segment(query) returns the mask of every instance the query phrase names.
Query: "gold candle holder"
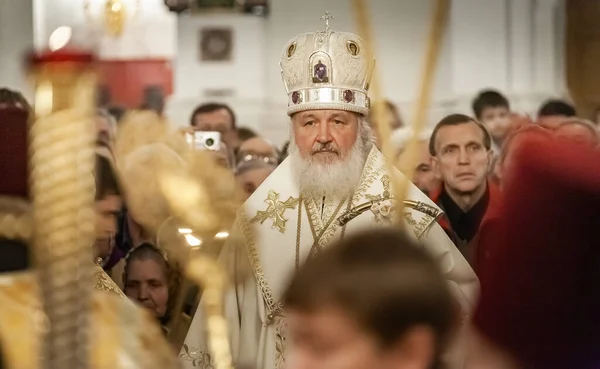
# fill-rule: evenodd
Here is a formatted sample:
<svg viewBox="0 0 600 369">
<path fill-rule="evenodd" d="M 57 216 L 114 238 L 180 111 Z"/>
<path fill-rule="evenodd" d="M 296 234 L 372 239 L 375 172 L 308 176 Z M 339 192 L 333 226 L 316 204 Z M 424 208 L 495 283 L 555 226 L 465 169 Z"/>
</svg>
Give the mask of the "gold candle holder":
<svg viewBox="0 0 600 369">
<path fill-rule="evenodd" d="M 88 342 L 91 288 L 92 246 L 95 236 L 95 215 L 94 204 L 95 182 L 93 177 L 95 162 L 93 147 L 94 133 L 93 116 L 95 100 L 96 80 L 93 54 L 64 49 L 59 51 L 32 55 L 29 59 L 30 73 L 34 87 L 34 115 L 30 128 L 30 184 L 33 207 L 33 254 L 38 274 L 44 315 L 42 325 L 40 368 L 55 369 L 84 369 L 90 367 L 90 356 Z"/>
</svg>

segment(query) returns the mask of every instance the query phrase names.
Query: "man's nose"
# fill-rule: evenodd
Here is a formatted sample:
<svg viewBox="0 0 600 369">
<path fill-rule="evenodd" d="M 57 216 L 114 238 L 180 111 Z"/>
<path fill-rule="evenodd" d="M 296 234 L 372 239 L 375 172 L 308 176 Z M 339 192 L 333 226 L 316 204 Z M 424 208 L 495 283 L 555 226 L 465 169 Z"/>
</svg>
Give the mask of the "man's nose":
<svg viewBox="0 0 600 369">
<path fill-rule="evenodd" d="M 149 294 L 148 287 L 144 284 L 142 284 L 139 289 L 138 294 L 138 300 L 140 301 L 144 301 L 148 299 L 149 299 Z"/>
<path fill-rule="evenodd" d="M 317 137 L 317 141 L 321 143 L 327 143 L 332 141 L 331 130 L 331 129 L 328 123 L 325 122 L 319 125 L 319 133 Z"/>
<path fill-rule="evenodd" d="M 470 162 L 470 158 L 465 147 L 460 149 L 459 158 L 459 164 L 469 164 Z"/>
</svg>

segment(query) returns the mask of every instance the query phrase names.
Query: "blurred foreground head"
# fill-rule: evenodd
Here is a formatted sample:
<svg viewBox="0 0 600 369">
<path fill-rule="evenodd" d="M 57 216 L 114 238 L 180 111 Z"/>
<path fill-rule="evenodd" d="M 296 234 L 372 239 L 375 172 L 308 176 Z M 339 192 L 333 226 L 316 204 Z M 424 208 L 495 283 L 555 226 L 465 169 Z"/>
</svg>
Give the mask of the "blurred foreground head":
<svg viewBox="0 0 600 369">
<path fill-rule="evenodd" d="M 600 368 L 600 294 L 597 284 L 600 279 L 600 184 L 600 153 L 588 146 L 550 139 L 544 135 L 528 135 L 519 145 L 514 146 L 511 155 L 511 170 L 515 179 L 506 182 L 497 242 L 481 277 L 481 299 L 475 318 L 475 324 L 485 339 L 496 347 L 497 351 L 519 363 L 525 369 L 563 369 L 568 368 L 587 369 Z"/>
<path fill-rule="evenodd" d="M 436 368 L 453 320 L 453 305 L 446 283 L 436 264 L 424 251 L 399 232 L 381 229 L 357 234 L 333 245 L 314 258 L 309 259 L 293 278 L 284 298 L 284 304 L 288 310 L 287 319 L 291 349 L 286 363 L 295 369 L 414 368 Z"/>
</svg>

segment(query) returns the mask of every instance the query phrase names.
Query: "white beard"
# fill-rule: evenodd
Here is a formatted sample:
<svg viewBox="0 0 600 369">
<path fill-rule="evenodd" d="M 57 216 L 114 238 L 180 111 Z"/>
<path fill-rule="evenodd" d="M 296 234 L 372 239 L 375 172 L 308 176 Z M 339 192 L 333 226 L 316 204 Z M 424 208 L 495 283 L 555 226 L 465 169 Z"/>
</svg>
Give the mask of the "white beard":
<svg viewBox="0 0 600 369">
<path fill-rule="evenodd" d="M 350 151 L 344 154 L 344 158 L 332 163 L 326 164 L 314 161 L 312 157 L 305 158 L 301 156 L 293 134 L 291 134 L 289 149 L 289 154 L 295 178 L 300 190 L 300 195 L 315 198 L 332 198 L 340 200 L 353 194 L 358 186 L 362 173 L 366 158 L 372 146 L 370 132 L 369 128 L 361 127 L 356 142 Z"/>
</svg>

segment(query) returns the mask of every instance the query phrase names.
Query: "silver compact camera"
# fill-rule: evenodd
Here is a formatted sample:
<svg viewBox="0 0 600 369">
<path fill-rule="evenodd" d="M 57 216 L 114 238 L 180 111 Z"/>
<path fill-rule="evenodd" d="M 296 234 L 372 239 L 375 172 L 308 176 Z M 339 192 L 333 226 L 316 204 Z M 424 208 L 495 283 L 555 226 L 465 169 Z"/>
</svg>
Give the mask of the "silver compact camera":
<svg viewBox="0 0 600 369">
<path fill-rule="evenodd" d="M 186 139 L 188 143 L 194 150 L 211 151 L 219 151 L 221 148 L 221 133 L 214 131 L 196 131 L 192 134 L 187 134 Z"/>
</svg>

